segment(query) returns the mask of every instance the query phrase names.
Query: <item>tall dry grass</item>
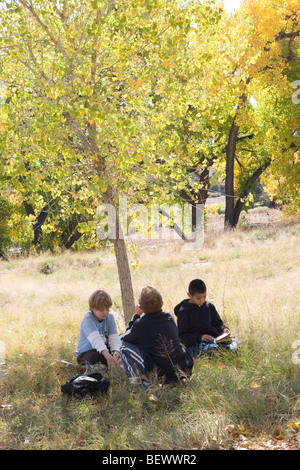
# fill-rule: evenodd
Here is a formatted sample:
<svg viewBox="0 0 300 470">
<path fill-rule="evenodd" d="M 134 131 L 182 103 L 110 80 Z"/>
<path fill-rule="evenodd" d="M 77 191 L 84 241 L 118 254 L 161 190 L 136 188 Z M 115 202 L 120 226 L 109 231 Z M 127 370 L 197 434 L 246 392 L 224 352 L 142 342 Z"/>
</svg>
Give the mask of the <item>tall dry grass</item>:
<svg viewBox="0 0 300 470">
<path fill-rule="evenodd" d="M 288 423 L 299 420 L 299 365 L 292 362 L 292 343 L 300 336 L 299 293 L 299 226 L 288 227 L 280 226 L 262 229 L 242 230 L 228 233 L 207 231 L 204 246 L 198 250 L 187 250 L 185 244 L 179 242 L 138 244 L 137 252 L 129 257 L 141 261 L 141 268 L 132 270 L 133 282 L 136 301 L 143 286 L 152 285 L 161 291 L 164 299 L 164 309 L 171 312 L 176 304 L 185 297 L 188 284 L 192 278 L 202 278 L 207 284 L 209 298 L 242 344 L 239 355 L 229 355 L 195 361 L 193 376 L 187 383 L 159 389 L 150 396 L 131 386 L 119 371 L 106 372 L 112 378 L 108 396 L 80 401 L 69 401 L 60 393 L 60 385 L 78 373 L 74 352 L 76 348 L 80 323 L 88 308 L 88 296 L 99 287 L 111 293 L 119 331 L 125 327 L 121 312 L 121 299 L 114 254 L 108 249 L 100 252 L 48 254 L 13 259 L 8 263 L 0 261 L 0 340 L 6 345 L 6 365 L 0 366 L 0 449 L 154 449 L 229 448 L 233 438 L 227 427 L 232 424 L 243 437 L 278 432 L 294 432 Z M 60 360 L 69 361 L 75 365 L 66 367 Z"/>
</svg>

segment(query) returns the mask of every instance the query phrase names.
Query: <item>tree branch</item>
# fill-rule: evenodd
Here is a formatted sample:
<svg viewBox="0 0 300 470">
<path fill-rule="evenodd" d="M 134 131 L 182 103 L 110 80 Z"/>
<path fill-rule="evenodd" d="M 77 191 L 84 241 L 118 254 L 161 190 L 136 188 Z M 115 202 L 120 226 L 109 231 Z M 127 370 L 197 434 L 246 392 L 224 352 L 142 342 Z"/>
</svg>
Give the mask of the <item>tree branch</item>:
<svg viewBox="0 0 300 470">
<path fill-rule="evenodd" d="M 25 8 L 31 13 L 38 23 L 47 34 L 51 40 L 66 59 L 68 61 L 69 65 L 73 66 L 73 65 L 68 55 L 65 50 L 62 46 L 60 42 L 56 39 L 46 24 L 44 23 L 35 10 L 32 4 L 30 5 L 25 2 L 26 1 L 20 0 L 19 1 L 24 8 Z"/>
</svg>

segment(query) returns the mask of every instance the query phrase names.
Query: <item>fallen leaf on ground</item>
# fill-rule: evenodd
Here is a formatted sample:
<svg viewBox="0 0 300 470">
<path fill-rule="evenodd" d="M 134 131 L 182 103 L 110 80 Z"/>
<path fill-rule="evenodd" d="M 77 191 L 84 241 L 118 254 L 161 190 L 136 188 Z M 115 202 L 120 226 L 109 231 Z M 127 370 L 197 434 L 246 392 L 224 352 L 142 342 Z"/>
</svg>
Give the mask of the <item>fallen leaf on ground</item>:
<svg viewBox="0 0 300 470">
<path fill-rule="evenodd" d="M 257 382 L 252 382 L 250 385 L 251 388 L 256 389 L 261 387 L 261 385 L 256 383 Z"/>
</svg>

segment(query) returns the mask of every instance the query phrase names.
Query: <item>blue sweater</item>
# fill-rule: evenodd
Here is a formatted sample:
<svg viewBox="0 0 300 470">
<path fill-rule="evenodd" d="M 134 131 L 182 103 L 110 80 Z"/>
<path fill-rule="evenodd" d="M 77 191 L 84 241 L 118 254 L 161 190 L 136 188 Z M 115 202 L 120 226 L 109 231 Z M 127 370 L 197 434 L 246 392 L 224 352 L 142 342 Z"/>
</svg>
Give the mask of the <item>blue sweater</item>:
<svg viewBox="0 0 300 470">
<path fill-rule="evenodd" d="M 77 349 L 75 353 L 77 357 L 82 353 L 94 348 L 95 334 L 100 337 L 100 341 L 96 341 L 95 344 L 99 344 L 99 349 L 105 349 L 118 350 L 121 344 L 117 330 L 115 319 L 113 314 L 109 313 L 107 317 L 104 320 L 100 321 L 95 317 L 92 311 L 89 311 L 84 317 L 81 323 L 80 330 L 79 339 Z"/>
</svg>

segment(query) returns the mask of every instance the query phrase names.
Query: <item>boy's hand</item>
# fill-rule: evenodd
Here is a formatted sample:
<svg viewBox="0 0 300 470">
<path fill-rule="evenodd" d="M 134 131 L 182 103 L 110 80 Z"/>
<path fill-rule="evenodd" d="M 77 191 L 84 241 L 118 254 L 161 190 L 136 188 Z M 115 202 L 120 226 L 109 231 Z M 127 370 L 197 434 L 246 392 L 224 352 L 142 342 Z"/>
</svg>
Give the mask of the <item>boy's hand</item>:
<svg viewBox="0 0 300 470">
<path fill-rule="evenodd" d="M 205 334 L 203 336 L 202 334 L 201 341 L 204 342 L 210 342 L 214 340 L 214 337 L 210 336 L 212 335 Z"/>
<path fill-rule="evenodd" d="M 230 333 L 230 330 L 227 328 L 226 327 L 223 331 L 223 333 Z"/>
<path fill-rule="evenodd" d="M 116 366 L 120 368 L 121 369 L 125 368 L 124 367 L 121 355 L 119 351 L 115 350 L 114 352 L 113 350 L 113 356 L 115 360 Z"/>
<path fill-rule="evenodd" d="M 137 315 L 141 316 L 143 313 L 143 311 L 141 307 L 139 306 L 141 305 L 136 305 L 136 306 L 135 310 Z"/>
<path fill-rule="evenodd" d="M 112 356 L 116 359 L 114 360 L 119 360 L 121 357 L 121 355 L 119 351 L 115 350 L 114 352 L 113 350 Z"/>
<path fill-rule="evenodd" d="M 109 368 L 112 368 L 116 366 L 116 361 L 114 357 L 110 354 L 108 350 L 105 350 L 101 351 L 102 354 L 105 358 L 107 362 Z"/>
<path fill-rule="evenodd" d="M 108 365 L 109 368 L 114 368 L 116 366 L 116 362 L 115 358 L 111 355 L 108 355 L 110 356 L 106 358 Z"/>
</svg>

